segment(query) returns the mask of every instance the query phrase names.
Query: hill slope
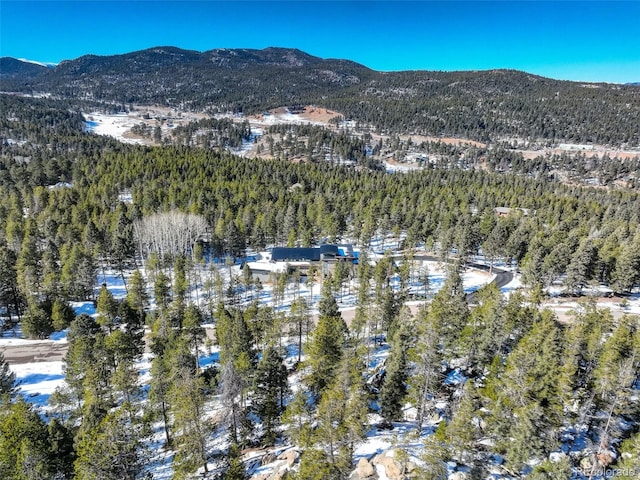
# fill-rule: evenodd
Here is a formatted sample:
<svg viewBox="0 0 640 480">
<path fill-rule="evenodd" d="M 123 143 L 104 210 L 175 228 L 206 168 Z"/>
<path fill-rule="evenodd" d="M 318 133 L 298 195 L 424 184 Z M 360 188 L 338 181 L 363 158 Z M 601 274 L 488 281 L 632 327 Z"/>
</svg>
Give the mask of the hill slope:
<svg viewBox="0 0 640 480">
<path fill-rule="evenodd" d="M 14 78 L 18 80 L 29 80 L 45 73 L 48 69 L 46 66 L 30 62 L 20 60 L 10 57 L 0 57 L 0 78 L 6 79 L 7 78 Z"/>
<path fill-rule="evenodd" d="M 221 49 L 199 52 L 169 47 L 159 47 L 126 54 L 102 57 L 89 55 L 65 62 L 41 75 L 16 75 L 0 78 L 0 89 L 6 91 L 43 91 L 69 98 L 122 103 L 158 104 L 190 109 L 252 113 L 284 105 L 313 104 L 339 111 L 349 118 L 391 133 L 418 133 L 461 136 L 487 141 L 519 139 L 548 142 L 558 141 L 636 146 L 640 144 L 640 88 L 632 85 L 588 84 L 554 80 L 511 70 L 451 72 L 408 71 L 382 73 L 347 60 L 320 59 L 295 49 L 269 48 L 263 50 Z"/>
</svg>

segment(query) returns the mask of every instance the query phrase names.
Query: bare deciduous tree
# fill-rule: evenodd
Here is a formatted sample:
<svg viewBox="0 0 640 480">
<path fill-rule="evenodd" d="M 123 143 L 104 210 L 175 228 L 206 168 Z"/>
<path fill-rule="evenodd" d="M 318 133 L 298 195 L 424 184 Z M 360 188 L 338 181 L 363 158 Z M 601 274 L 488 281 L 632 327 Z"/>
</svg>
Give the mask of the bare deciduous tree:
<svg viewBox="0 0 640 480">
<path fill-rule="evenodd" d="M 178 255 L 193 256 L 195 242 L 204 235 L 207 230 L 207 222 L 202 216 L 175 211 L 162 213 L 158 213 L 140 220 L 134 224 L 134 234 L 142 256 L 146 258 L 150 253 L 155 252 L 162 258 Z"/>
</svg>

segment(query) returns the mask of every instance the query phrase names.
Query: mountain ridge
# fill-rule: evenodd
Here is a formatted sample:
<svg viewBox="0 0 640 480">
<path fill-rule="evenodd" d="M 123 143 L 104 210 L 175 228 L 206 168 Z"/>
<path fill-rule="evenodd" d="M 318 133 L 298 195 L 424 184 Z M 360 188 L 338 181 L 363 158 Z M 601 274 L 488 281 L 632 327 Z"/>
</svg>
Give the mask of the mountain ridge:
<svg viewBox="0 0 640 480">
<path fill-rule="evenodd" d="M 420 70 L 389 72 L 379 72 L 350 60 L 319 58 L 297 49 L 274 47 L 262 49 L 215 49 L 201 52 L 168 46 L 160 46 L 123 54 L 106 56 L 88 55 L 62 62 L 53 69 L 37 70 L 27 66 L 23 72 L 14 61 L 11 75 L 0 75 L 0 91 L 51 93 L 61 98 L 83 101 L 109 102 L 118 104 L 163 105 L 181 109 L 217 112 L 255 113 L 287 105 L 318 105 L 341 113 L 347 118 L 388 133 L 442 135 L 459 136 L 482 141 L 509 141 L 515 137 L 536 142 L 554 142 L 558 139 L 569 142 L 640 146 L 640 90 L 637 86 L 557 80 L 512 69 L 449 72 Z"/>
<path fill-rule="evenodd" d="M 218 48 L 201 51 L 166 45 L 147 48 L 126 53 L 105 55 L 87 54 L 71 59 L 65 59 L 56 64 L 41 62 L 8 56 L 0 57 L 2 61 L 8 60 L 52 69 L 88 59 L 100 61 L 115 59 L 131 58 L 151 53 L 185 56 L 185 53 L 210 60 L 219 58 L 224 59 L 245 59 L 248 64 L 250 59 L 257 64 L 301 66 L 309 64 L 319 64 L 323 62 L 340 62 L 357 66 L 379 74 L 416 73 L 431 74 L 452 73 L 488 74 L 522 73 L 529 76 L 552 81 L 580 84 L 639 86 L 640 82 L 617 83 L 600 81 L 601 82 L 556 79 L 522 70 L 510 68 L 501 68 L 449 70 L 410 69 L 406 70 L 376 70 L 352 60 L 339 58 L 324 58 L 312 55 L 296 48 L 270 46 L 262 49 L 242 48 Z M 275 62 L 278 54 L 282 54 L 282 58 L 304 59 L 306 60 L 290 60 L 286 62 Z M 0 70 L 0 75 L 6 73 Z"/>
</svg>

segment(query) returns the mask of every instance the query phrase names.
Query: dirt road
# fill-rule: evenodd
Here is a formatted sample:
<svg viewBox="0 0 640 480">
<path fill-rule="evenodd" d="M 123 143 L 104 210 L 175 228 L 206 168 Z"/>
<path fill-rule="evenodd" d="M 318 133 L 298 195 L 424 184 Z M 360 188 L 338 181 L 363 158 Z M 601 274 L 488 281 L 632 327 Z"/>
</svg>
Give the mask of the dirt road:
<svg viewBox="0 0 640 480">
<path fill-rule="evenodd" d="M 22 364 L 36 362 L 61 361 L 65 356 L 67 349 L 67 343 L 61 342 L 44 341 L 40 342 L 35 342 L 27 344 L 0 346 L 0 350 L 9 364 Z"/>
</svg>

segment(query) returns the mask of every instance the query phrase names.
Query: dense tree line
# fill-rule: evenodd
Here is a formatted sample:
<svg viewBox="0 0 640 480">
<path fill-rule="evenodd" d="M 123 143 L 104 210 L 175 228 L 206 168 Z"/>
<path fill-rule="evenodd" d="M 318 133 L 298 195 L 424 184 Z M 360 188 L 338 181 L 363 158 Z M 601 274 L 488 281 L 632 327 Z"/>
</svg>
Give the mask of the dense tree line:
<svg viewBox="0 0 640 480">
<path fill-rule="evenodd" d="M 381 163 L 371 157 L 370 147 L 366 138 L 361 138 L 351 135 L 347 131 L 336 132 L 320 126 L 288 124 L 270 125 L 265 134 L 269 156 L 284 159 L 302 159 L 306 161 L 327 161 L 331 163 L 355 163 L 371 169 L 382 169 Z"/>
<path fill-rule="evenodd" d="M 218 148 L 222 149 L 227 148 L 237 149 L 241 147 L 243 143 L 251 140 L 252 136 L 251 129 L 247 121 L 238 124 L 229 119 L 219 119 L 211 118 L 191 122 L 188 124 L 175 127 L 172 131 L 172 142 L 179 145 L 194 146 L 199 146 L 203 148 Z"/>
</svg>

